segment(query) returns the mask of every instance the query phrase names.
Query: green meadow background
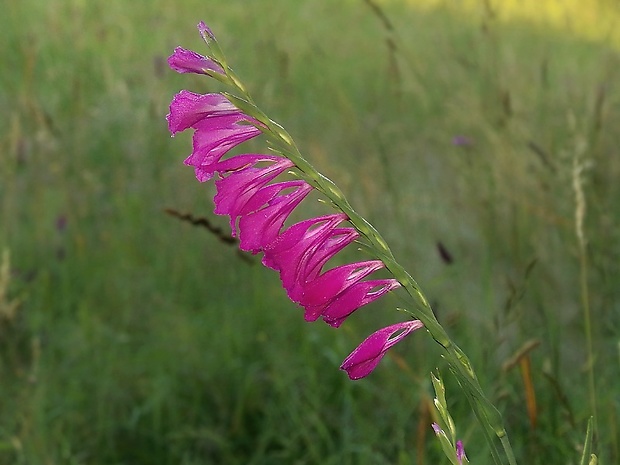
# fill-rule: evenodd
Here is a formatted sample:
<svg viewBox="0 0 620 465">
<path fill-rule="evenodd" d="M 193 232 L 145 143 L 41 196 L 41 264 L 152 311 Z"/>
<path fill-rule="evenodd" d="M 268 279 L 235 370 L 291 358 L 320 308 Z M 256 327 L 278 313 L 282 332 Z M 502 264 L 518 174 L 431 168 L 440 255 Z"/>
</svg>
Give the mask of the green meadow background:
<svg viewBox="0 0 620 465">
<path fill-rule="evenodd" d="M 224 229 L 228 219 L 212 215 L 213 185 L 196 183 L 192 170 L 181 163 L 191 150 L 191 134 L 170 137 L 164 120 L 171 97 L 183 87 L 200 93 L 222 89 L 213 80 L 171 72 L 164 61 L 176 45 L 205 51 L 194 25 L 203 19 L 211 26 L 230 61 L 263 110 L 289 130 L 306 157 L 345 191 L 352 204 L 380 230 L 401 262 L 421 284 L 449 333 L 471 358 L 485 390 L 503 414 L 520 464 L 579 464 L 588 417 L 596 414 L 594 450 L 602 463 L 620 464 L 620 12 L 615 1 L 477 1 L 183 0 L 175 1 L 4 0 L 0 5 L 0 239 L 0 464 L 298 464 L 448 464 L 433 434 L 430 371 L 438 367 L 445 377 L 450 408 L 472 464 L 492 463 L 482 434 L 431 338 L 421 330 L 394 348 L 370 377 L 353 383 L 337 367 L 350 351 L 373 330 L 404 318 L 394 309 L 401 303 L 392 295 L 358 311 L 339 330 L 303 320 L 302 311 L 287 300 L 276 275 L 203 229 L 165 213 L 167 208 L 205 218 Z M 311 201 L 299 209 L 306 217 L 326 210 Z M 532 348 L 519 364 L 515 356 L 524 348 Z M 265 150 L 260 140 L 245 150 Z"/>
</svg>

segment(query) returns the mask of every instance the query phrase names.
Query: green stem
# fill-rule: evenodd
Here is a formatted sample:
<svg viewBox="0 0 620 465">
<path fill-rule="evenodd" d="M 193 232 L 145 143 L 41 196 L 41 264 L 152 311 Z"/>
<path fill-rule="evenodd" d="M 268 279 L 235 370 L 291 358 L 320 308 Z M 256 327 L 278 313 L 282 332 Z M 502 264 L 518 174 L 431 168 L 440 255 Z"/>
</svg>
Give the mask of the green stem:
<svg viewBox="0 0 620 465">
<path fill-rule="evenodd" d="M 482 432 L 488 444 L 490 449 L 491 455 L 496 465 L 502 465 L 502 462 L 499 453 L 492 436 L 492 433 L 485 420 L 484 416 L 478 411 L 476 402 L 474 397 L 468 393 L 468 392 L 465 388 L 461 383 L 457 374 L 457 373 L 452 372 L 457 378 L 462 389 L 471 406 L 475 416 L 482 428 Z"/>
<path fill-rule="evenodd" d="M 588 358 L 588 382 L 589 398 L 591 413 L 593 420 L 593 426 L 592 430 L 596 435 L 597 427 L 597 408 L 594 363 L 593 343 L 592 334 L 591 314 L 589 300 L 587 266 L 587 258 L 585 248 L 580 241 L 580 285 L 583 310 L 584 324 L 584 328 L 586 339 Z"/>
<path fill-rule="evenodd" d="M 416 282 L 411 276 L 395 259 L 387 243 L 376 229 L 365 219 L 355 212 L 338 187 L 330 180 L 319 173 L 302 157 L 297 148 L 293 146 L 293 153 L 287 154 L 296 165 L 333 204 L 347 215 L 351 224 L 367 240 L 379 259 L 383 261 L 386 267 L 400 283 L 416 304 L 416 315 L 424 324 L 429 333 L 445 350 L 445 357 L 471 402 L 472 407 L 485 432 L 485 436 L 493 452 L 497 450 L 493 441 L 486 431 L 489 426 L 501 441 L 510 465 L 516 465 L 516 461 L 502 421 L 501 415 L 484 394 L 469 360 L 459 347 L 453 343 L 437 319 L 427 299 Z M 502 464 L 494 452 L 494 457 L 497 463 Z"/>
<path fill-rule="evenodd" d="M 300 172 L 302 178 L 326 196 L 336 207 L 347 215 L 351 224 L 368 242 L 369 247 L 398 281 L 412 299 L 415 309 L 414 314 L 424 325 L 434 340 L 445 349 L 444 356 L 470 403 L 476 417 L 481 425 L 495 461 L 498 465 L 502 464 L 491 431 L 500 439 L 509 464 L 516 465 L 516 461 L 506 433 L 501 415 L 484 394 L 469 360 L 464 353 L 450 338 L 437 319 L 426 297 L 415 280 L 395 259 L 386 241 L 374 227 L 354 210 L 340 189 L 329 179 L 317 171 L 302 155 L 290 135 L 279 125 L 267 117 L 255 104 L 249 93 L 236 76 L 229 70 L 232 83 L 246 100 L 240 99 L 234 95 L 226 94 L 233 104 L 250 116 L 256 118 L 263 126 L 259 128 L 272 138 L 272 142 L 282 148 L 281 153 L 292 161 Z"/>
<path fill-rule="evenodd" d="M 510 464 L 512 465 L 516 465 L 517 462 L 515 457 L 508 437 L 505 433 L 500 439 L 506 455 Z"/>
<path fill-rule="evenodd" d="M 575 212 L 575 228 L 579 249 L 580 281 L 580 289 L 583 312 L 585 337 L 586 337 L 588 364 L 588 385 L 591 414 L 593 418 L 592 431 L 596 436 L 597 428 L 597 408 L 595 378 L 595 360 L 593 348 L 592 328 L 588 282 L 587 241 L 584 231 L 584 220 L 586 212 L 586 201 L 583 186 L 583 181 L 582 177 L 584 168 L 583 159 L 585 153 L 586 145 L 578 140 L 576 145 L 577 151 L 573 160 L 573 187 L 576 205 Z"/>
</svg>

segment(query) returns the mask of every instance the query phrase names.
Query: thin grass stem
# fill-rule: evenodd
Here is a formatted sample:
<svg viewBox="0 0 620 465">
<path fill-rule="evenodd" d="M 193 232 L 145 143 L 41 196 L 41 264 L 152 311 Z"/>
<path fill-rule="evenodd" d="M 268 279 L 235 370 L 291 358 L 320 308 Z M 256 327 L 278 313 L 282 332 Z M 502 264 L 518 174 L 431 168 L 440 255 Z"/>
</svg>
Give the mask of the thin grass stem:
<svg viewBox="0 0 620 465">
<path fill-rule="evenodd" d="M 595 359 L 593 347 L 591 310 L 590 305 L 588 279 L 587 240 L 585 235 L 583 226 L 586 210 L 586 206 L 585 195 L 583 189 L 583 179 L 584 163 L 580 161 L 581 155 L 585 150 L 585 145 L 578 147 L 578 151 L 573 160 L 573 188 L 575 195 L 575 228 L 578 241 L 580 274 L 579 278 L 580 284 L 581 304 L 583 312 L 584 328 L 586 343 L 587 358 L 588 390 L 589 401 L 592 417 L 593 431 L 596 436 L 597 430 L 597 407 L 595 373 Z"/>
</svg>

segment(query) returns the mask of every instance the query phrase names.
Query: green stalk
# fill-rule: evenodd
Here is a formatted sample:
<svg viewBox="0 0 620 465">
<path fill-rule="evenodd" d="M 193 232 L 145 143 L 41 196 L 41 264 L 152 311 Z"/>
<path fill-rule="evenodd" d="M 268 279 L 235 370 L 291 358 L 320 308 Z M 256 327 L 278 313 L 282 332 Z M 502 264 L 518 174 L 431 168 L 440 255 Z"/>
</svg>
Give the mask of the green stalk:
<svg viewBox="0 0 620 465">
<path fill-rule="evenodd" d="M 268 118 L 264 112 L 257 107 L 247 89 L 228 66 L 223 66 L 233 86 L 242 94 L 244 99 L 226 92 L 226 97 L 242 111 L 259 122 L 256 126 L 263 131 L 274 146 L 273 150 L 290 159 L 299 171 L 299 177 L 306 181 L 329 199 L 335 207 L 347 215 L 351 224 L 368 242 L 368 248 L 385 264 L 386 268 L 399 282 L 409 295 L 415 309 L 411 313 L 423 323 L 432 337 L 445 350 L 444 357 L 470 403 L 474 413 L 483 430 L 485 438 L 489 445 L 494 461 L 498 465 L 503 463 L 500 457 L 492 433 L 501 441 L 509 465 L 517 465 L 504 425 L 501 414 L 484 394 L 469 360 L 462 350 L 452 341 L 437 319 L 426 297 L 415 280 L 395 259 L 386 241 L 374 227 L 354 210 L 338 186 L 320 173 L 303 157 L 291 136 L 280 125 Z"/>
<path fill-rule="evenodd" d="M 597 429 L 597 410 L 596 389 L 594 367 L 594 357 L 592 331 L 591 314 L 590 306 L 588 281 L 587 262 L 587 256 L 584 243 L 579 241 L 580 282 L 581 299 L 582 303 L 584 323 L 584 329 L 586 340 L 588 363 L 588 382 L 589 400 L 593 426 L 592 430 L 596 435 Z"/>
<path fill-rule="evenodd" d="M 586 150 L 586 143 L 576 143 L 577 149 L 573 161 L 572 179 L 575 198 L 575 230 L 577 238 L 579 250 L 580 280 L 580 285 L 581 301 L 583 310 L 584 328 L 587 348 L 588 366 L 588 382 L 589 400 L 592 418 L 592 430 L 594 435 L 596 435 L 597 429 L 597 405 L 594 367 L 595 361 L 593 345 L 591 315 L 588 282 L 588 275 L 587 252 L 586 248 L 587 240 L 583 226 L 586 213 L 586 201 L 583 186 L 583 178 L 582 178 L 584 167 L 582 160 Z"/>
</svg>

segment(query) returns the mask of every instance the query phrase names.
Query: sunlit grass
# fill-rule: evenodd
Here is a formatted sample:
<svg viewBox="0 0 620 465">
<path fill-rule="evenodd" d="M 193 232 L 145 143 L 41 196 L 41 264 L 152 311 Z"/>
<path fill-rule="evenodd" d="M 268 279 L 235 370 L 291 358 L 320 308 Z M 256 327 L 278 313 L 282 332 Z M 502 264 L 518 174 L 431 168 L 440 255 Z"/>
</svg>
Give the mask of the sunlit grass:
<svg viewBox="0 0 620 465">
<path fill-rule="evenodd" d="M 425 9 L 444 8 L 451 11 L 467 20 L 474 20 L 482 18 L 499 20 L 503 24 L 509 25 L 518 22 L 522 22 L 559 33 L 565 33 L 582 39 L 605 42 L 611 44 L 616 48 L 620 47 L 619 7 L 616 2 L 607 0 L 456 0 L 381 0 L 376 3 L 403 3 L 418 8 Z"/>
</svg>

